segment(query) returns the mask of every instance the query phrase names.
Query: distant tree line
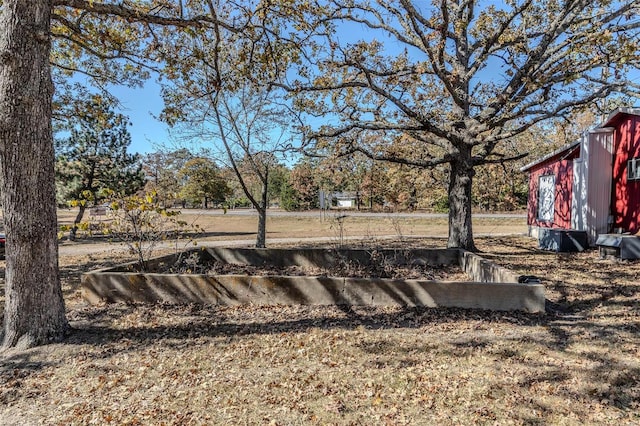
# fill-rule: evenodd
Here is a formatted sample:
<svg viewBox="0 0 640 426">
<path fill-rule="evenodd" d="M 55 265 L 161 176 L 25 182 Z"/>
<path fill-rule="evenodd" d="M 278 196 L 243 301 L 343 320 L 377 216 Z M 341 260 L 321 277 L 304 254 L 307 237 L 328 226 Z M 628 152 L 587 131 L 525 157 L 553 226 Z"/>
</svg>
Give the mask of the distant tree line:
<svg viewBox="0 0 640 426">
<path fill-rule="evenodd" d="M 71 128 L 70 136 L 57 140 L 57 193 L 59 206 L 80 206 L 80 212 L 76 222 L 80 222 L 86 208 L 104 202 L 100 194 L 107 189 L 123 195 L 153 191 L 164 208 L 244 208 L 253 206 L 232 168 L 210 156 L 185 149 L 161 150 L 142 155 L 126 153 L 130 142 L 126 117 L 108 110 L 83 118 Z M 405 165 L 373 160 L 363 155 L 319 158 L 303 157 L 291 167 L 271 157 L 267 186 L 267 206 L 299 211 L 319 208 L 319 193 L 346 192 L 354 194 L 356 209 L 410 211 L 420 209 L 445 213 L 449 207 L 447 196 L 448 169 L 444 166 L 426 171 Z M 522 152 L 530 152 L 529 156 L 521 160 L 487 165 L 477 169 L 472 196 L 474 209 L 485 211 L 512 211 L 526 207 L 528 189 L 527 176 L 518 169 L 536 157 L 578 137 L 594 117 L 583 118 L 569 125 L 560 123 L 544 128 L 538 128 L 513 140 L 509 148 L 514 156 Z M 246 189 L 258 199 L 264 185 L 254 168 L 255 159 L 246 158 L 236 161 Z"/>
</svg>

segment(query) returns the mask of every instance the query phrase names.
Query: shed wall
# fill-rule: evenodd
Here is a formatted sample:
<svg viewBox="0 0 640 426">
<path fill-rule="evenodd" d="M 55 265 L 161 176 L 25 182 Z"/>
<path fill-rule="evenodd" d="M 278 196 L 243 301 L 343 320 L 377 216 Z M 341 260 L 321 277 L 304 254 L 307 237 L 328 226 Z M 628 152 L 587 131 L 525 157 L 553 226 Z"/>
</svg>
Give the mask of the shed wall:
<svg viewBox="0 0 640 426">
<path fill-rule="evenodd" d="M 572 205 L 572 229 L 586 231 L 589 239 L 589 244 L 594 244 L 599 234 L 609 232 L 609 224 L 612 184 L 613 140 L 613 129 L 606 128 L 589 132 L 584 135 L 581 145 L 581 153 L 580 158 L 574 160 L 574 175 Z"/>
<path fill-rule="evenodd" d="M 615 152 L 613 168 L 614 194 L 612 205 L 612 209 L 614 217 L 614 227 L 633 234 L 640 232 L 640 180 L 627 180 L 627 163 L 631 159 L 640 157 L 640 117 L 635 115 L 625 115 L 621 121 L 616 125 L 614 134 Z"/>
<path fill-rule="evenodd" d="M 530 171 L 529 178 L 528 223 L 529 226 L 570 229 L 571 227 L 571 214 L 573 179 L 573 159 L 577 157 L 579 149 L 576 149 L 573 153 L 569 153 L 566 158 L 556 159 L 551 159 L 547 162 L 541 164 Z M 538 214 L 538 189 L 539 177 L 550 175 L 555 176 L 555 196 L 553 221 L 548 221 L 539 219 Z"/>
</svg>

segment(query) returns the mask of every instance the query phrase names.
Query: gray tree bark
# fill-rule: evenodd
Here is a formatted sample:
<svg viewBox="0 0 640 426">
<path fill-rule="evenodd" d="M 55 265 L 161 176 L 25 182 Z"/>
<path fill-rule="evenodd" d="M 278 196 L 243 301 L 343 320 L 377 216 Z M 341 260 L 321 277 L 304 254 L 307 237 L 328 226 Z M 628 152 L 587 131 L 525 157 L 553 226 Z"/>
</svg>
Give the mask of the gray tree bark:
<svg viewBox="0 0 640 426">
<path fill-rule="evenodd" d="M 6 236 L 5 312 L 2 348 L 24 348 L 61 340 L 68 330 L 58 268 L 57 226 L 54 178 L 54 154 L 51 121 L 53 88 L 49 60 L 51 46 L 50 25 L 51 3 L 47 0 L 4 0 L 0 14 L 0 174 Z"/>
<path fill-rule="evenodd" d="M 463 144 L 460 147 L 455 160 L 450 163 L 450 178 L 448 191 L 449 201 L 449 233 L 447 246 L 450 248 L 460 248 L 472 251 L 477 251 L 474 241 L 472 227 L 471 194 L 473 177 L 475 173 L 471 153 L 471 147 Z"/>
</svg>

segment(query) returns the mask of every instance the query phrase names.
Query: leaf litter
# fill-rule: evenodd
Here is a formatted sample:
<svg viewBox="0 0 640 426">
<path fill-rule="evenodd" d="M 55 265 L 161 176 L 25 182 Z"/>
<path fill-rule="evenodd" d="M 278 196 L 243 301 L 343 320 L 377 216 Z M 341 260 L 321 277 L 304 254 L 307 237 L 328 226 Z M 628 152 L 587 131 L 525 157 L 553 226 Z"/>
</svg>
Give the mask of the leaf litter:
<svg viewBox="0 0 640 426">
<path fill-rule="evenodd" d="M 539 276 L 545 285 L 549 308 L 546 314 L 445 309 L 326 306 L 221 307 L 188 305 L 83 305 L 78 294 L 80 265 L 108 264 L 122 259 L 76 257 L 60 258 L 69 321 L 75 329 L 64 343 L 3 355 L 0 362 L 0 424 L 56 424 L 60 425 L 113 424 L 143 425 L 260 424 L 634 424 L 640 423 L 640 316 L 637 263 L 600 260 L 594 252 L 566 255 L 536 251 L 533 240 L 515 237 L 478 239 L 482 255 L 520 273 Z"/>
</svg>

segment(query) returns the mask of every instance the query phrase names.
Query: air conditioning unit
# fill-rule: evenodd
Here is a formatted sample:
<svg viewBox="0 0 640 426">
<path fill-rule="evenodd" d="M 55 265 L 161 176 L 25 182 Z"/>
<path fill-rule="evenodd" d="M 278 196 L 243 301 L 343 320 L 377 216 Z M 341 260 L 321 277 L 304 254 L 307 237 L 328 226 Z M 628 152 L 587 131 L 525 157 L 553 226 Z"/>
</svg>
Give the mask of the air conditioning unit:
<svg viewBox="0 0 640 426">
<path fill-rule="evenodd" d="M 596 242 L 599 249 L 599 254 L 601 258 L 612 256 L 621 259 L 627 260 L 640 259 L 640 238 L 634 235 L 610 234 L 600 234 Z"/>
<path fill-rule="evenodd" d="M 538 232 L 538 245 L 540 249 L 558 252 L 580 252 L 588 248 L 588 240 L 586 231 L 551 228 L 540 228 Z"/>
<path fill-rule="evenodd" d="M 627 172 L 627 180 L 640 180 L 640 158 L 635 158 L 628 161 Z"/>
</svg>

